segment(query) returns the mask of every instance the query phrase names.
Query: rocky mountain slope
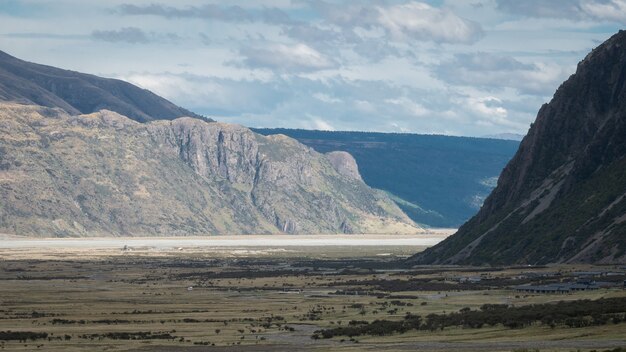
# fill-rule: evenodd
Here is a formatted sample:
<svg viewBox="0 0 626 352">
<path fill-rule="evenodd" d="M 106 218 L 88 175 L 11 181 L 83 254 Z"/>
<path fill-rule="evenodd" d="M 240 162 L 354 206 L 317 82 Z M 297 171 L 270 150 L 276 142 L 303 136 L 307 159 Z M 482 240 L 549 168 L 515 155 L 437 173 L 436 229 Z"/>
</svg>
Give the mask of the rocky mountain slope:
<svg viewBox="0 0 626 352">
<path fill-rule="evenodd" d="M 498 176 L 519 147 L 519 142 L 510 140 L 399 133 L 385 133 L 338 131 L 324 131 L 289 129 L 252 129 L 266 136 L 278 133 L 287 135 L 316 150 L 325 153 L 338 150 L 347 152 L 355 158 L 364 181 L 372 187 L 386 191 L 404 212 L 415 221 L 428 226 L 457 228 L 476 214 L 485 199 L 495 186 Z"/>
<path fill-rule="evenodd" d="M 91 75 L 28 62 L 18 59 L 0 51 L 0 101 L 11 101 L 50 107 L 60 108 L 71 114 L 90 113 L 105 109 L 117 112 L 139 122 L 145 122 L 160 119 L 165 119 L 169 120 L 184 116 L 201 118 L 201 116 L 179 107 L 149 91 L 120 80 L 103 78 Z"/>
<path fill-rule="evenodd" d="M 459 229 L 457 233 L 433 248 L 410 259 L 411 263 L 534 264 L 561 262 L 590 262 L 599 263 L 626 262 L 626 31 L 620 31 L 589 54 L 578 66 L 576 73 L 560 86 L 550 103 L 543 106 L 515 156 L 503 171 L 496 188 L 487 199 L 479 213 Z"/>
<path fill-rule="evenodd" d="M 11 103 L 2 103 L 0 110 L 0 233 L 39 236 L 85 236 L 130 235 L 134 236 L 287 233 L 414 233 L 421 230 L 382 192 L 372 189 L 362 182 L 352 159 L 344 154 L 334 154 L 329 158 L 283 135 L 264 137 L 244 127 L 189 118 L 141 123 L 107 110 L 86 115 L 70 115 L 61 109 Z"/>
</svg>

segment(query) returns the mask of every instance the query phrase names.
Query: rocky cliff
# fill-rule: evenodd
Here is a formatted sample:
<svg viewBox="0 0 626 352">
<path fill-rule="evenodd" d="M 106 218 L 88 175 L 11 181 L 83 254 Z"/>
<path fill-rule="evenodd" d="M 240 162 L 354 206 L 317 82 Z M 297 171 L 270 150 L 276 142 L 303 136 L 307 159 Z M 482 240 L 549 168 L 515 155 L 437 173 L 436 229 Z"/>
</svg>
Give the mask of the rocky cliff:
<svg viewBox="0 0 626 352">
<path fill-rule="evenodd" d="M 477 215 L 461 227 L 457 233 L 438 245 L 409 259 L 411 263 L 534 264 L 564 262 L 622 263 L 626 261 L 626 32 L 621 31 L 592 51 L 579 65 L 576 72 L 558 89 L 550 103 L 542 106 L 533 125 L 522 142 L 517 153 L 501 174 L 496 188 L 487 199 Z"/>
<path fill-rule="evenodd" d="M 360 175 L 357 163 L 353 156 L 347 152 L 343 151 L 333 151 L 325 154 L 327 158 L 328 158 L 332 165 L 338 173 L 350 179 L 362 181 L 361 175 Z"/>
<path fill-rule="evenodd" d="M 414 233 L 420 230 L 382 192 L 371 189 L 342 166 L 335 170 L 329 158 L 283 135 L 261 136 L 241 126 L 219 123 L 209 123 L 195 118 L 181 118 L 170 121 L 156 121 L 142 124 L 108 110 L 85 115 L 71 115 L 60 109 L 10 103 L 3 103 L 0 108 L 0 233 L 40 236 L 132 236 L 288 233 Z"/>
<path fill-rule="evenodd" d="M 23 61 L 0 51 L 0 101 L 10 101 L 43 106 L 60 108 L 71 114 L 90 113 L 105 109 L 117 112 L 139 122 L 144 122 L 161 119 L 173 119 L 184 116 L 196 117 L 210 120 L 177 106 L 165 99 L 156 95 L 149 91 L 120 80 L 103 78 L 91 75 Z"/>
<path fill-rule="evenodd" d="M 321 131 L 277 128 L 279 129 L 251 129 L 263 135 L 278 134 L 285 134 L 314 149 L 329 156 L 336 151 L 344 151 L 354 158 L 359 168 L 350 167 L 351 162 L 337 154 L 337 162 L 341 164 L 343 158 L 348 169 L 356 171 L 366 184 L 385 191 L 408 216 L 415 222 L 433 227 L 457 228 L 476 214 L 485 199 L 494 188 L 501 171 L 514 155 L 520 144 L 516 141 L 481 138 L 393 133 L 334 131 Z"/>
</svg>

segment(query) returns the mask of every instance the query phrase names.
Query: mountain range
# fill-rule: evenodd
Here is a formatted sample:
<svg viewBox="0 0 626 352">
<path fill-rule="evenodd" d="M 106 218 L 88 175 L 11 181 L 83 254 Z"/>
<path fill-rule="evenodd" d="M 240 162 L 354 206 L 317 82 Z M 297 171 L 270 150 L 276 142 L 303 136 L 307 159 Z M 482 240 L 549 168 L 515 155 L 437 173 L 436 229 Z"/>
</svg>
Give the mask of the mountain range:
<svg viewBox="0 0 626 352">
<path fill-rule="evenodd" d="M 558 88 L 551 101 L 540 108 L 537 117 L 513 158 L 500 175 L 497 186 L 487 199 L 478 214 L 462 226 L 457 233 L 435 246 L 411 258 L 409 262 L 415 264 L 533 264 L 556 263 L 626 263 L 626 31 L 620 31 L 586 56 L 578 65 L 576 72 Z"/>
<path fill-rule="evenodd" d="M 139 122 L 145 122 L 162 119 L 169 120 L 184 116 L 202 118 L 201 116 L 178 106 L 161 97 L 147 90 L 140 88 L 122 80 L 103 78 L 96 76 L 23 61 L 4 52 L 0 51 L 0 101 L 10 101 L 47 107 L 58 107 L 71 114 L 86 114 L 105 109 L 119 113 Z"/>
<path fill-rule="evenodd" d="M 524 135 L 513 133 L 501 133 L 497 134 L 492 134 L 483 136 L 483 138 L 498 139 L 509 140 L 520 141 L 523 139 Z"/>
<path fill-rule="evenodd" d="M 386 191 L 401 209 L 416 222 L 432 227 L 457 228 L 476 214 L 485 199 L 496 185 L 498 175 L 517 150 L 519 142 L 512 140 L 498 140 L 494 139 L 399 133 L 387 133 L 301 130 L 291 129 L 252 129 L 262 135 L 283 134 L 291 137 L 321 153 L 339 150 L 350 153 L 357 161 L 359 170 L 364 180 L 369 186 Z"/>
<path fill-rule="evenodd" d="M 0 201 L 0 233 L 43 237 L 92 236 L 174 236 L 223 234 L 326 233 L 418 233 L 422 230 L 399 209 L 386 193 L 371 188 L 362 181 L 355 160 L 345 152 L 320 153 L 284 135 L 263 136 L 241 126 L 210 121 L 179 107 L 164 99 L 128 83 L 25 62 L 2 53 L 0 57 Z"/>
</svg>

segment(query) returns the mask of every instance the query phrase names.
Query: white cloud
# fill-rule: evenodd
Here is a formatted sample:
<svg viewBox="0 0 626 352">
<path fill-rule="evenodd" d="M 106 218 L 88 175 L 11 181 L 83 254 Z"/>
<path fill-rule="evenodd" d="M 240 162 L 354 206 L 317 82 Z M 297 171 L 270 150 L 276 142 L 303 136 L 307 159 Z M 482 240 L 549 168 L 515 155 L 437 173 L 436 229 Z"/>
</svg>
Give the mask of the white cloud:
<svg viewBox="0 0 626 352">
<path fill-rule="evenodd" d="M 623 23 L 626 19 L 626 0 L 552 0 L 548 1 L 542 0 L 497 0 L 497 6 L 500 10 L 514 14 L 532 17 L 545 18 L 567 18 L 572 20 L 581 21 L 592 19 L 609 22 L 619 22 Z"/>
<path fill-rule="evenodd" d="M 281 71 L 306 71 L 327 69 L 332 67 L 336 64 L 331 60 L 316 50 L 302 43 L 293 45 L 277 44 L 271 44 L 265 47 L 248 47 L 240 50 L 240 54 L 244 57 L 243 62 L 246 66 L 254 68 L 269 68 Z"/>
<path fill-rule="evenodd" d="M 354 107 L 355 107 L 357 111 L 365 113 L 375 113 L 377 110 L 375 106 L 371 103 L 369 101 L 361 100 L 358 100 L 354 101 Z"/>
<path fill-rule="evenodd" d="M 313 129 L 327 131 L 334 131 L 335 129 L 331 124 L 319 117 L 308 114 L 307 115 L 308 118 L 311 119 L 312 127 Z"/>
<path fill-rule="evenodd" d="M 332 104 L 342 103 L 342 100 L 335 97 L 331 97 L 330 95 L 323 93 L 316 93 L 312 96 L 316 99 L 325 103 Z"/>
<path fill-rule="evenodd" d="M 431 112 L 420 104 L 418 104 L 406 97 L 399 97 L 401 98 L 390 99 L 386 99 L 385 102 L 390 104 L 397 105 L 403 108 L 407 112 L 412 115 L 418 117 L 425 116 Z"/>
<path fill-rule="evenodd" d="M 300 78 L 278 78 L 266 82 L 255 80 L 237 80 L 224 78 L 165 73 L 161 74 L 137 74 L 121 77 L 149 89 L 197 112 L 227 122 L 232 122 L 254 127 L 283 127 L 334 130 L 394 131 L 466 135 L 481 135 L 506 131 L 525 132 L 533 115 L 521 110 L 533 105 L 538 107 L 540 103 L 512 102 L 477 90 L 430 92 L 407 86 L 397 86 L 389 82 L 379 81 L 347 80 L 340 77 L 330 78 L 324 81 Z M 325 99 L 331 103 L 319 103 Z"/>
<path fill-rule="evenodd" d="M 473 43 L 482 37 L 483 33 L 479 24 L 462 18 L 458 16 L 449 10 L 445 9 L 435 8 L 425 3 L 417 2 L 410 3 L 388 7 L 377 7 L 379 14 L 378 23 L 389 31 L 390 35 L 396 40 L 402 40 L 408 38 L 448 43 Z"/>
<path fill-rule="evenodd" d="M 398 4 L 389 4 L 382 2 L 376 2 L 364 5 L 351 2 L 340 4 L 331 4 L 319 0 L 310 2 L 315 10 L 322 14 L 325 23 L 340 29 L 343 36 L 356 44 L 360 39 L 383 38 L 387 41 L 404 42 L 408 40 L 425 41 L 440 43 L 473 43 L 480 39 L 484 33 L 479 23 L 460 17 L 448 8 L 435 7 L 423 2 L 412 1 Z"/>
<path fill-rule="evenodd" d="M 512 57 L 491 54 L 482 52 L 470 53 L 457 54 L 450 60 L 440 63 L 435 70 L 439 78 L 451 84 L 479 87 L 490 89 L 512 88 L 524 94 L 537 94 L 546 96 L 551 95 L 561 82 L 571 73 L 569 68 L 547 63 L 536 62 L 532 63 L 524 63 Z"/>
<path fill-rule="evenodd" d="M 626 0 L 611 0 L 607 3 L 595 1 L 586 0 L 581 2 L 581 8 L 587 13 L 591 16 L 600 19 L 610 21 L 614 21 L 623 23 L 626 22 Z"/>
<path fill-rule="evenodd" d="M 281 10 L 275 7 L 247 8 L 238 5 L 224 6 L 213 4 L 205 4 L 200 6 L 176 7 L 162 5 L 160 4 L 152 3 L 148 5 L 124 4 L 120 5 L 116 10 L 119 14 L 134 16 L 143 16 L 147 15 L 164 17 L 169 19 L 192 18 L 207 20 L 217 20 L 227 22 L 264 22 L 277 24 L 290 23 L 291 20 L 287 14 Z"/>
<path fill-rule="evenodd" d="M 153 32 L 147 33 L 141 29 L 136 27 L 125 27 L 118 30 L 96 30 L 91 33 L 91 39 L 108 42 L 117 43 L 123 42 L 133 44 L 145 44 L 158 41 L 175 42 L 179 42 L 183 39 L 174 33 L 157 33 Z"/>
<path fill-rule="evenodd" d="M 479 114 L 493 119 L 497 121 L 501 121 L 507 117 L 508 111 L 503 107 L 498 105 L 502 102 L 499 98 L 491 96 L 484 97 L 471 97 L 467 99 L 467 102 L 469 109 Z"/>
</svg>

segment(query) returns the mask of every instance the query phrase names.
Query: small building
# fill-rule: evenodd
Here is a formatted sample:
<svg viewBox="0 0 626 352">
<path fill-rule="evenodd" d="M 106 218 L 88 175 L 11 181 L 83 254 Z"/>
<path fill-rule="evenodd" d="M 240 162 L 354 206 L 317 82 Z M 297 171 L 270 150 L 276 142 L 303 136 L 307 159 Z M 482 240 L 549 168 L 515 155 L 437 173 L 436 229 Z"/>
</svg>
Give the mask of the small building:
<svg viewBox="0 0 626 352">
<path fill-rule="evenodd" d="M 458 278 L 458 282 L 461 283 L 476 283 L 481 282 L 482 278 L 480 277 L 474 276 L 472 277 L 464 277 Z"/>
<path fill-rule="evenodd" d="M 530 293 L 553 294 L 562 294 L 570 292 L 569 288 L 564 285 L 556 284 L 552 284 L 548 285 L 526 285 L 516 286 L 515 289 L 518 292 Z"/>
</svg>

